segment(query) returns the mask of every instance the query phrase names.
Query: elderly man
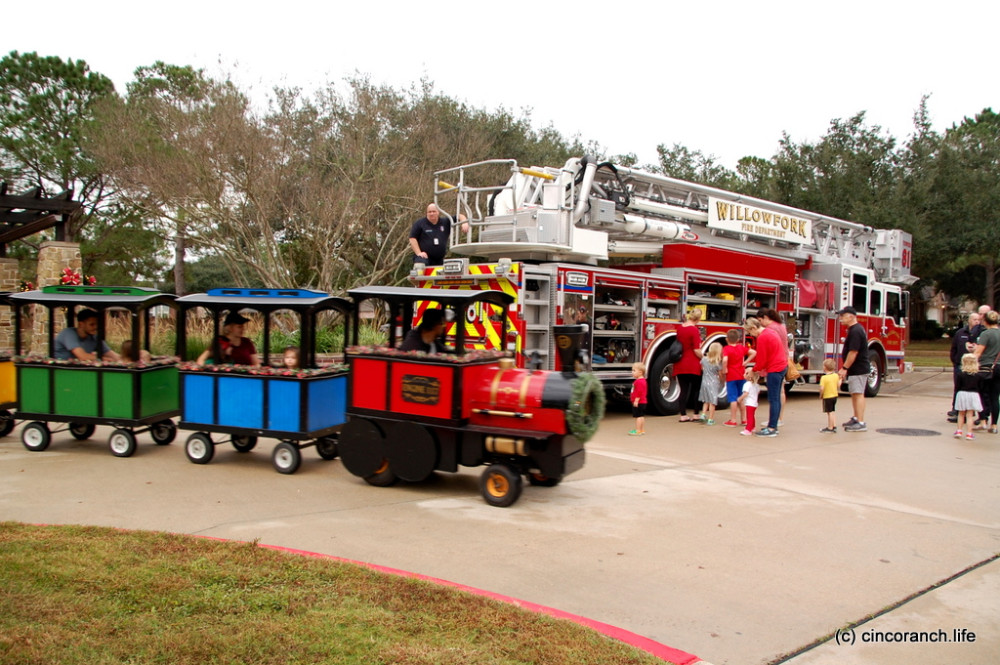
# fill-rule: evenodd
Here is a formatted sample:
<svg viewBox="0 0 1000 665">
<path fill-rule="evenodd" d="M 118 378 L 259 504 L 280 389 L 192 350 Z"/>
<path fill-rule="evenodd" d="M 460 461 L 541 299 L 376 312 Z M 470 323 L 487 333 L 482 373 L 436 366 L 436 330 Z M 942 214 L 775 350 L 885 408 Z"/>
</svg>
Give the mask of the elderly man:
<svg viewBox="0 0 1000 665">
<path fill-rule="evenodd" d="M 846 334 L 842 349 L 842 366 L 838 373 L 842 381 L 846 379 L 853 409 L 853 417 L 843 424 L 846 432 L 865 432 L 867 428 L 864 418 L 865 412 L 865 392 L 870 368 L 866 329 L 857 321 L 857 311 L 850 305 L 837 312 L 840 318 L 840 323 Z"/>
<path fill-rule="evenodd" d="M 412 225 L 409 239 L 409 243 L 414 255 L 414 265 L 421 264 L 432 266 L 442 265 L 448 246 L 452 223 L 452 218 L 446 214 L 442 220 L 441 212 L 435 203 L 431 203 L 427 205 L 425 217 L 419 219 Z M 462 224 L 462 231 L 466 232 L 468 228 L 465 215 L 459 214 L 459 220 Z"/>
</svg>

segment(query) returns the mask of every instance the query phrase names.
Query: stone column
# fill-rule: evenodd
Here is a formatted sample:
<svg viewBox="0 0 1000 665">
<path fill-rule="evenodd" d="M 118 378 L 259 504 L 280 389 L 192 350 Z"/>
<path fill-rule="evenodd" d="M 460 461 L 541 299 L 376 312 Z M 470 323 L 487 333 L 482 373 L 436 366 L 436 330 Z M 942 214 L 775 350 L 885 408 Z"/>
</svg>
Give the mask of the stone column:
<svg viewBox="0 0 1000 665">
<path fill-rule="evenodd" d="M 41 245 L 38 258 L 37 288 L 59 284 L 61 279 L 63 270 L 68 267 L 78 272 L 82 270 L 82 260 L 79 243 L 48 241 Z M 30 353 L 48 354 L 47 317 L 47 308 L 35 305 L 33 332 L 30 339 L 22 340 L 25 347 L 30 347 Z M 65 319 L 56 309 L 56 321 L 53 324 L 53 335 L 58 334 L 65 326 Z M 28 348 L 21 351 L 28 351 Z"/>
<path fill-rule="evenodd" d="M 0 291 L 7 292 L 17 292 L 20 286 L 20 280 L 18 266 L 18 260 L 13 258 L 0 258 Z M 14 339 L 14 321 L 13 310 L 8 307 L 0 306 L 0 352 L 6 353 L 13 351 Z"/>
</svg>

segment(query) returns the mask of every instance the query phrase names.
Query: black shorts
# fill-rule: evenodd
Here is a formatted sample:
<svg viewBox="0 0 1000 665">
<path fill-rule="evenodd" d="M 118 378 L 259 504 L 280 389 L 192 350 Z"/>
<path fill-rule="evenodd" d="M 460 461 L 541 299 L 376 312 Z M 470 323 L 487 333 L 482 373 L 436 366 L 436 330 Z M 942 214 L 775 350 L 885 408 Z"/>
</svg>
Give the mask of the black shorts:
<svg viewBox="0 0 1000 665">
<path fill-rule="evenodd" d="M 829 398 L 823 398 L 823 413 L 831 413 L 836 411 L 837 397 L 833 397 Z"/>
<path fill-rule="evenodd" d="M 637 406 L 633 405 L 632 408 L 632 416 L 636 418 L 644 417 L 646 410 L 646 403 L 641 403 Z"/>
</svg>

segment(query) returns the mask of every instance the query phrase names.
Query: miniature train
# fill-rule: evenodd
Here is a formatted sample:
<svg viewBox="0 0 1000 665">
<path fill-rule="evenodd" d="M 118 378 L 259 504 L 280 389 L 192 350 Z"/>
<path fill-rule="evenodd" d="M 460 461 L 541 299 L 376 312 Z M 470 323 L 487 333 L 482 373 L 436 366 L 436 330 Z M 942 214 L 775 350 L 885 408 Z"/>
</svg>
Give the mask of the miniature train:
<svg viewBox="0 0 1000 665">
<path fill-rule="evenodd" d="M 189 460 L 200 465 L 211 461 L 216 443 L 211 435 L 227 436 L 238 452 L 253 450 L 259 436 L 278 439 L 271 460 L 278 472 L 293 473 L 299 467 L 301 447 L 314 445 L 325 460 L 340 456 L 346 469 L 374 486 L 423 481 L 435 471 L 457 471 L 459 466 L 486 466 L 479 487 L 487 504 L 511 506 L 521 494 L 523 476 L 533 485 L 551 487 L 584 464 L 586 441 L 592 436 L 605 410 L 602 385 L 590 373 L 578 372 L 580 326 L 558 326 L 555 332 L 561 363 L 559 372 L 514 368 L 506 335 L 510 296 L 498 291 L 429 291 L 417 288 L 368 287 L 349 291 L 350 300 L 305 290 L 219 289 L 178 299 L 147 289 L 127 287 L 47 287 L 40 291 L 7 296 L 17 313 L 16 349 L 20 350 L 21 305 L 34 304 L 48 307 L 50 321 L 56 308 L 66 309 L 68 326 L 77 307 L 97 308 L 103 316 L 97 337 L 104 339 L 104 314 L 121 309 L 129 315 L 134 339 L 149 345 L 149 308 L 161 304 L 178 310 L 177 356 L 185 356 L 187 314 L 196 308 L 210 312 L 216 341 L 221 318 L 230 312 L 251 311 L 264 314 L 264 365 L 259 369 L 227 365 L 205 366 L 171 359 L 148 362 L 111 363 L 53 360 L 53 332 L 48 330 L 49 357 L 14 356 L 15 373 L 0 362 L 0 423 L 9 434 L 16 419 L 33 419 L 22 431 L 22 441 L 29 450 L 45 450 L 52 436 L 47 422 L 65 423 L 76 439 L 87 440 L 99 424 L 116 427 L 108 443 L 114 455 L 127 458 L 136 450 L 136 434 L 149 431 L 157 444 L 171 443 L 179 429 L 194 430 L 184 445 Z M 267 353 L 270 313 L 288 310 L 299 317 L 303 369 L 291 373 L 269 366 Z M 343 317 L 346 364 L 318 369 L 315 360 L 316 317 L 331 310 Z M 427 309 L 438 309 L 453 322 L 438 342 L 443 352 L 399 351 L 398 342 L 420 323 Z M 380 300 L 389 317 L 387 345 L 360 346 L 363 302 Z M 493 345 L 482 339 L 469 339 L 462 321 L 480 315 L 494 334 Z"/>
</svg>

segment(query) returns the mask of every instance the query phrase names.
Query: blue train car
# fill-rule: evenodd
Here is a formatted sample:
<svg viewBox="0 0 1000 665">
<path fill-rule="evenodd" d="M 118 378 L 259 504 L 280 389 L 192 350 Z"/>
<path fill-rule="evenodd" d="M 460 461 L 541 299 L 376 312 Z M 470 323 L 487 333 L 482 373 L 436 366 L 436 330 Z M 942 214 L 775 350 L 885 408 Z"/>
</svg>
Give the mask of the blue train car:
<svg viewBox="0 0 1000 665">
<path fill-rule="evenodd" d="M 321 368 L 316 361 L 315 337 L 319 318 L 326 314 L 339 314 L 344 326 L 345 342 L 352 307 L 349 301 L 320 292 L 298 289 L 233 289 L 211 289 L 207 293 L 185 296 L 177 300 L 185 319 L 184 333 L 179 330 L 179 347 L 184 350 L 193 312 L 198 308 L 207 311 L 212 323 L 213 344 L 197 361 L 183 363 L 180 368 L 181 429 L 196 430 L 187 440 L 185 449 L 190 462 L 204 465 L 212 460 L 216 443 L 211 434 L 225 435 L 238 452 L 250 452 L 261 436 L 280 440 L 272 452 L 272 464 L 280 473 L 293 474 L 301 465 L 301 448 L 315 445 L 320 456 L 328 460 L 337 458 L 337 436 L 344 422 L 347 402 L 347 366 L 338 362 Z M 258 365 L 235 362 L 232 349 L 226 349 L 226 321 L 250 320 L 243 313 L 260 318 L 263 328 L 263 342 Z M 292 315 L 300 332 L 299 367 L 288 368 L 272 360 L 268 351 L 277 312 Z"/>
</svg>

